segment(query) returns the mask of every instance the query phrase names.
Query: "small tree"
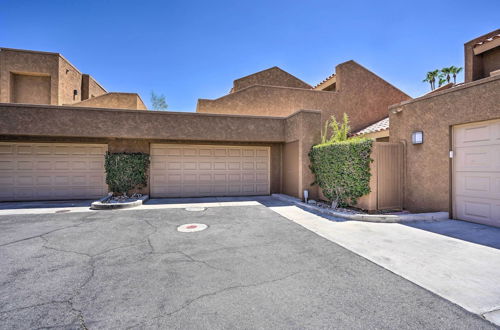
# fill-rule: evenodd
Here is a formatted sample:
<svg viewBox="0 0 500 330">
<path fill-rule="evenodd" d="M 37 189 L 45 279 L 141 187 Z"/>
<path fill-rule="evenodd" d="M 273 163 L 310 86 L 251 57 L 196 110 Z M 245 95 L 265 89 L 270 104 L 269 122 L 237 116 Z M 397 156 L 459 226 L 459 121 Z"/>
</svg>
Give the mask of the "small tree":
<svg viewBox="0 0 500 330">
<path fill-rule="evenodd" d="M 159 95 L 157 95 L 153 90 L 151 93 L 151 102 L 152 110 L 167 110 L 168 106 L 167 102 L 166 104 L 166 99 L 164 95 L 163 94 Z"/>
<path fill-rule="evenodd" d="M 343 121 L 340 125 L 337 121 L 335 116 L 333 114 L 329 120 L 325 121 L 324 129 L 321 133 L 321 144 L 340 142 L 345 141 L 349 138 L 348 137 L 350 130 L 348 114 L 344 113 L 343 117 Z M 331 130 L 331 134 L 328 138 L 328 132 L 329 128 Z"/>
</svg>

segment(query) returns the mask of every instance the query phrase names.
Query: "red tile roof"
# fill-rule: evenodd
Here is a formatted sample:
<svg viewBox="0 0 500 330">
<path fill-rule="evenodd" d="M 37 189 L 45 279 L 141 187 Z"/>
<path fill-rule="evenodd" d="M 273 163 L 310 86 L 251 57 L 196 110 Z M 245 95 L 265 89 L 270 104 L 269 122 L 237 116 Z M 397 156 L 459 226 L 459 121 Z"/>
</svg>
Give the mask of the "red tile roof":
<svg viewBox="0 0 500 330">
<path fill-rule="evenodd" d="M 389 129 L 389 117 L 387 117 L 367 127 L 352 134 L 354 136 L 358 136 L 366 134 L 378 132 L 383 131 Z"/>
</svg>

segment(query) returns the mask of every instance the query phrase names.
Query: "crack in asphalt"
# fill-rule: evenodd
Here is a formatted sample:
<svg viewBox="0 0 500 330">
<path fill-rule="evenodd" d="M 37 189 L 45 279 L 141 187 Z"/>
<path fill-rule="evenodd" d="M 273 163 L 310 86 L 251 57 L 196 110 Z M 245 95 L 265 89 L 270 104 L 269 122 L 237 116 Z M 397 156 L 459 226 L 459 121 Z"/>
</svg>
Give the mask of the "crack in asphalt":
<svg viewBox="0 0 500 330">
<path fill-rule="evenodd" d="M 216 267 L 205 261 L 196 259 L 184 252 L 179 250 L 180 251 L 175 251 L 170 253 L 177 253 L 182 255 L 186 257 L 189 261 L 197 263 L 201 263 L 210 268 L 216 270 L 220 270 L 228 272 L 232 272 L 231 270 L 223 268 L 220 268 Z"/>
<path fill-rule="evenodd" d="M 75 298 L 81 295 L 85 287 L 91 282 L 95 275 L 96 270 L 95 257 L 100 256 L 115 250 L 142 245 L 145 240 L 151 250 L 150 255 L 158 255 L 179 254 L 186 258 L 186 260 L 177 260 L 172 262 L 189 262 L 198 263 L 212 269 L 220 271 L 231 272 L 231 270 L 214 266 L 206 261 L 196 259 L 187 253 L 181 250 L 162 252 L 157 252 L 151 240 L 151 236 L 158 232 L 159 228 L 146 219 L 141 220 L 154 230 L 140 238 L 137 243 L 124 245 L 107 249 L 95 254 L 88 253 L 72 250 L 68 250 L 52 246 L 50 246 L 50 241 L 46 236 L 52 233 L 71 228 L 75 228 L 87 223 L 83 221 L 94 214 L 85 217 L 80 223 L 59 228 L 37 235 L 14 241 L 0 245 L 0 247 L 32 239 L 38 238 L 44 241 L 44 244 L 40 247 L 62 253 L 71 253 L 88 258 L 89 274 L 78 287 L 74 290 L 69 299 L 59 301 L 57 300 L 15 308 L 10 310 L 0 311 L 0 315 L 25 309 L 55 304 L 67 304 L 75 315 L 81 329 L 88 330 L 82 310 L 78 309 L 74 306 L 74 302 Z M 299 271 L 281 278 L 257 283 L 239 285 L 228 287 L 209 293 L 204 294 L 192 299 L 188 300 L 179 308 L 167 314 L 154 317 L 151 320 L 170 316 L 179 312 L 198 300 L 232 290 L 263 285 L 283 280 L 299 273 Z M 242 246 L 240 247 L 225 247 L 213 250 L 216 251 L 235 248 L 243 248 L 248 246 Z"/>
<path fill-rule="evenodd" d="M 216 270 L 220 270 L 228 272 L 232 272 L 230 270 L 223 268 L 219 268 L 212 265 L 205 261 L 196 259 L 191 256 L 188 254 L 180 250 L 173 251 L 167 252 L 157 252 L 153 245 L 151 241 L 151 236 L 158 232 L 158 227 L 154 225 L 149 221 L 145 219 L 143 219 L 144 222 L 154 229 L 154 231 L 148 235 L 147 236 L 147 242 L 151 250 L 151 254 L 156 254 L 161 255 L 166 254 L 177 253 L 182 255 L 188 259 L 189 261 L 197 263 L 201 263 L 208 267 Z"/>
<path fill-rule="evenodd" d="M 65 304 L 69 303 L 68 300 L 63 300 L 61 301 L 55 300 L 51 301 L 42 303 L 34 304 L 26 306 L 18 307 L 12 309 L 1 311 L 0 310 L 0 314 L 7 314 L 7 313 L 19 311 L 32 308 L 39 307 L 47 305 L 56 304 Z"/>
<path fill-rule="evenodd" d="M 188 307 L 192 304 L 199 300 L 203 299 L 207 297 L 212 297 L 227 291 L 245 288 L 257 287 L 277 282 L 282 281 L 289 278 L 303 272 L 302 271 L 298 271 L 276 279 L 259 282 L 258 283 L 244 284 L 226 287 L 222 289 L 207 293 L 201 295 L 186 301 L 178 308 L 171 312 L 153 317 L 151 318 L 149 322 L 159 319 L 171 316 L 183 310 Z M 143 325 L 148 322 L 145 321 L 133 326 L 127 327 L 127 329 L 132 329 L 138 327 L 139 325 Z"/>
<path fill-rule="evenodd" d="M 36 235 L 17 240 L 5 243 L 0 244 L 0 247 L 2 247 L 21 242 L 37 238 L 59 231 L 70 228 L 75 228 L 80 226 L 84 224 L 88 224 L 89 222 L 85 220 L 95 215 L 95 214 L 92 213 L 85 216 L 81 219 L 79 223 L 68 226 L 66 226 L 59 228 L 46 232 Z"/>
</svg>

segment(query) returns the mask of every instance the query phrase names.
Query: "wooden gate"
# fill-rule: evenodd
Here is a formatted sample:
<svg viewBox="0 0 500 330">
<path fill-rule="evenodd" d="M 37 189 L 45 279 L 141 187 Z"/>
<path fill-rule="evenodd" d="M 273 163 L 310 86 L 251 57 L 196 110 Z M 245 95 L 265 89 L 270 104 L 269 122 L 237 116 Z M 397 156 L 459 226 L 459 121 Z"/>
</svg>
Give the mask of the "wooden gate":
<svg viewBox="0 0 500 330">
<path fill-rule="evenodd" d="M 399 143 L 374 143 L 375 148 L 374 152 L 376 153 L 374 161 L 377 161 L 377 171 L 371 175 L 376 174 L 377 178 L 377 210 L 390 209 L 403 209 L 403 145 Z"/>
<path fill-rule="evenodd" d="M 371 172 L 370 185 L 371 192 L 358 200 L 357 206 L 368 211 L 385 210 L 399 210 L 403 208 L 403 184 L 404 164 L 403 160 L 404 154 L 404 148 L 403 144 L 398 143 L 378 142 L 374 142 L 373 145 L 371 157 L 373 161 L 370 168 Z"/>
</svg>

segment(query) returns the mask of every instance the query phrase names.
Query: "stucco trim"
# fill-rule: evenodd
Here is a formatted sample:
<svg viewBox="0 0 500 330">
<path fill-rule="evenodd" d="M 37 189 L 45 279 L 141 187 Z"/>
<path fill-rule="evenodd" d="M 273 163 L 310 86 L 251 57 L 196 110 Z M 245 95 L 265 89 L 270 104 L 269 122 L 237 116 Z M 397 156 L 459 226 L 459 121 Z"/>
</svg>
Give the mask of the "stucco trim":
<svg viewBox="0 0 500 330">
<path fill-rule="evenodd" d="M 319 93 L 337 93 L 337 91 L 327 91 L 310 89 L 298 88 L 294 87 L 276 86 L 268 85 L 254 84 L 256 85 L 249 86 L 235 92 L 230 93 L 215 99 L 198 99 L 198 104 L 200 101 L 205 102 L 215 102 L 222 99 L 231 97 L 235 97 L 240 93 L 246 92 L 247 91 L 251 89 L 259 88 L 270 89 L 278 89 L 293 90 L 297 90 L 306 92 Z"/>
<path fill-rule="evenodd" d="M 362 69 L 378 78 L 379 80 L 389 87 L 394 89 L 398 91 L 406 96 L 411 100 L 411 96 L 410 96 L 400 89 L 383 78 L 379 75 L 367 68 L 357 62 L 353 60 L 349 60 L 349 61 L 344 62 L 337 65 L 337 68 L 345 64 L 352 63 L 356 65 Z M 342 87 L 342 83 L 340 80 L 340 85 L 336 86 L 339 91 Z M 338 78 L 341 79 L 341 77 Z"/>
<path fill-rule="evenodd" d="M 403 107 L 406 105 L 418 102 L 443 95 L 456 92 L 483 84 L 489 83 L 493 81 L 500 80 L 500 76 L 492 76 L 494 77 L 489 77 L 478 80 L 471 82 L 466 83 L 462 85 L 456 85 L 455 87 L 434 93 L 435 94 L 427 94 L 417 98 L 405 101 L 389 106 L 389 110 L 394 109 L 399 107 Z"/>
<path fill-rule="evenodd" d="M 487 51 L 500 46 L 500 38 L 497 38 L 489 42 L 481 44 L 482 45 L 476 45 L 473 49 L 474 55 L 478 55 L 483 53 Z"/>
<path fill-rule="evenodd" d="M 321 110 L 303 109 L 299 110 L 286 117 L 274 116 L 262 116 L 248 115 L 226 114 L 209 113 L 197 112 L 163 111 L 126 110 L 123 109 L 86 107 L 77 107 L 79 109 L 109 112 L 115 112 L 138 113 L 145 115 L 169 115 L 174 114 L 178 115 L 193 116 L 218 117 L 241 118 L 270 119 L 277 119 L 281 120 L 289 118 L 301 113 L 321 113 Z M 70 105 L 61 106 L 53 105 L 24 104 L 20 103 L 0 103 L 0 107 L 29 108 L 57 109 L 75 109 Z"/>
<path fill-rule="evenodd" d="M 267 71 L 276 70 L 280 70 L 280 71 L 293 77 L 299 81 L 312 88 L 312 86 L 294 75 L 284 70 L 277 66 L 275 66 L 255 72 L 251 74 L 244 76 L 234 80 L 233 83 L 240 81 L 250 77 L 255 76 Z"/>
</svg>

